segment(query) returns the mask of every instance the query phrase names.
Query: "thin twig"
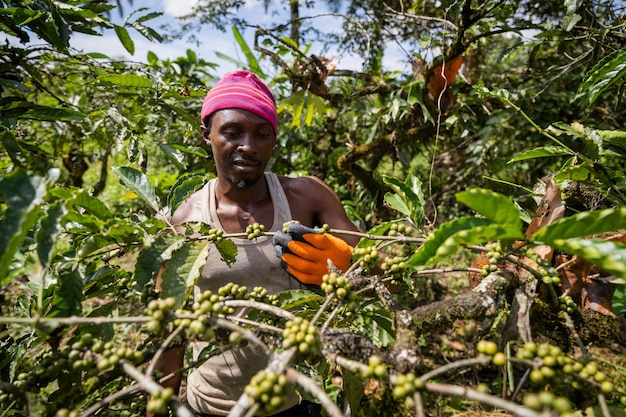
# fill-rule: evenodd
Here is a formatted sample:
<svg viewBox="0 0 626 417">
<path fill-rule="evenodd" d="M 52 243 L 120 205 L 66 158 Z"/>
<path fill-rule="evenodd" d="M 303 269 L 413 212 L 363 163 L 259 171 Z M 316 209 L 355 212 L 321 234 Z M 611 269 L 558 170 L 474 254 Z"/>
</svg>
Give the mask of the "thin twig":
<svg viewBox="0 0 626 417">
<path fill-rule="evenodd" d="M 290 383 L 299 385 L 307 392 L 309 393 L 319 400 L 321 404 L 331 417 L 344 417 L 341 411 L 337 406 L 328 396 L 323 389 L 318 386 L 316 382 L 312 379 L 292 368 L 287 368 L 286 375 L 287 379 Z"/>
</svg>

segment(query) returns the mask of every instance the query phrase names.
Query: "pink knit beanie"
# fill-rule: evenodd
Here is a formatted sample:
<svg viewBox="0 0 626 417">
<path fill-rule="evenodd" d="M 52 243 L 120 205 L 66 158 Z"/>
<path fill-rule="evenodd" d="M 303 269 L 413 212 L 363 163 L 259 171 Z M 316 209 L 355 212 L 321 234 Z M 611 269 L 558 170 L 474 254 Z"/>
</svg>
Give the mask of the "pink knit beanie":
<svg viewBox="0 0 626 417">
<path fill-rule="evenodd" d="M 277 115 L 275 99 L 267 86 L 260 80 L 256 74 L 246 70 L 237 70 L 226 74 L 210 90 L 207 94 L 202 106 L 201 113 L 201 120 L 204 121 L 207 116 L 219 110 L 231 108 L 247 110 L 268 121 L 277 133 Z"/>
</svg>

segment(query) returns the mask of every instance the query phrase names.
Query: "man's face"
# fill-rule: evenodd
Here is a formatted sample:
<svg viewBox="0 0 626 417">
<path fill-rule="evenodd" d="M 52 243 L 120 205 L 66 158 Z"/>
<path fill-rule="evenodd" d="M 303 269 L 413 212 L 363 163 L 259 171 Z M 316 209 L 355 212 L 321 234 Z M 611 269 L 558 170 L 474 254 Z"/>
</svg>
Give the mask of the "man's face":
<svg viewBox="0 0 626 417">
<path fill-rule="evenodd" d="M 276 143 L 276 137 L 271 124 L 264 119 L 250 112 L 239 109 L 224 109 L 214 113 L 209 131 L 203 127 L 203 136 L 212 149 L 218 176 L 229 181 L 241 188 L 255 184 L 262 175 Z"/>
</svg>

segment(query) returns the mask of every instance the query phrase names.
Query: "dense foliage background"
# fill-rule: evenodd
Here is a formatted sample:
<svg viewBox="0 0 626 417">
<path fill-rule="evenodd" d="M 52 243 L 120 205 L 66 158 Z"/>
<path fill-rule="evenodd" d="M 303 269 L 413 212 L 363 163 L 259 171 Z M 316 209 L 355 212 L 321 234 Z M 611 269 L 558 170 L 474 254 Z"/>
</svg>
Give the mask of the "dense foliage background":
<svg viewBox="0 0 626 417">
<path fill-rule="evenodd" d="M 626 64 L 624 3 L 620 1 L 350 1 L 264 2 L 273 16 L 273 27 L 245 21 L 241 1 L 199 1 L 196 10 L 170 31 L 152 27 L 155 10 L 134 10 L 132 2 L 0 0 L 0 30 L 11 39 L 0 46 L 0 169 L 0 415 L 143 415 L 149 392 L 153 409 L 180 404 L 160 387 L 148 360 L 182 336 L 210 339 L 216 346 L 261 342 L 278 351 L 289 382 L 297 381 L 305 396 L 316 397 L 334 415 L 425 415 L 497 412 L 534 416 L 541 412 L 623 415 L 626 400 L 625 357 L 626 268 L 625 89 Z M 219 64 L 198 58 L 192 47 L 175 60 L 149 53 L 145 63 L 121 61 L 102 53 L 85 54 L 72 48 L 72 37 L 79 32 L 97 37 L 112 30 L 131 55 L 139 36 L 157 42 L 174 37 L 198 37 L 207 26 L 233 32 L 243 63 L 230 55 L 224 58 L 261 75 L 277 95 L 281 125 L 272 171 L 289 175 L 317 174 L 339 193 L 351 218 L 367 232 L 356 251 L 354 268 L 341 279 L 334 278 L 319 293 L 304 291 L 271 296 L 258 289 L 228 288 L 206 297 L 211 310 L 189 298 L 189 291 L 209 250 L 219 250 L 228 263 L 235 259 L 229 237 L 195 224 L 202 238 L 157 234 L 169 226 L 153 217 L 158 210 L 174 208 L 213 174 L 210 152 L 201 141 L 198 110 L 208 87 L 224 73 Z M 383 69 L 390 43 L 401 43 L 410 71 Z M 315 341 L 303 349 L 288 336 L 293 323 L 304 320 Z M 163 293 L 154 292 L 154 275 L 164 261 L 168 264 Z M 363 62 L 361 70 L 345 69 L 335 55 L 356 57 Z M 387 256 L 380 276 L 368 272 L 380 252 Z M 248 307 L 247 322 L 233 319 L 230 308 Z M 254 395 L 247 395 L 234 413 L 242 416 Z M 120 13 L 128 18 L 118 25 L 110 17 Z"/>
</svg>

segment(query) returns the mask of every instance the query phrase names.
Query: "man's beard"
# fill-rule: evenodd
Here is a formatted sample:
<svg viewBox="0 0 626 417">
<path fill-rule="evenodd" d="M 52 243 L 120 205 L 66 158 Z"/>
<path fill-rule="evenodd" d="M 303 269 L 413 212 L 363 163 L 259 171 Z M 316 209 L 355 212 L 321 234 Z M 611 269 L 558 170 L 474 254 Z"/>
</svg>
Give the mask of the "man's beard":
<svg viewBox="0 0 626 417">
<path fill-rule="evenodd" d="M 228 178 L 232 184 L 234 184 L 237 188 L 242 189 L 255 185 L 258 181 L 260 177 L 261 176 L 251 179 L 240 179 L 234 178 L 232 177 Z"/>
</svg>

